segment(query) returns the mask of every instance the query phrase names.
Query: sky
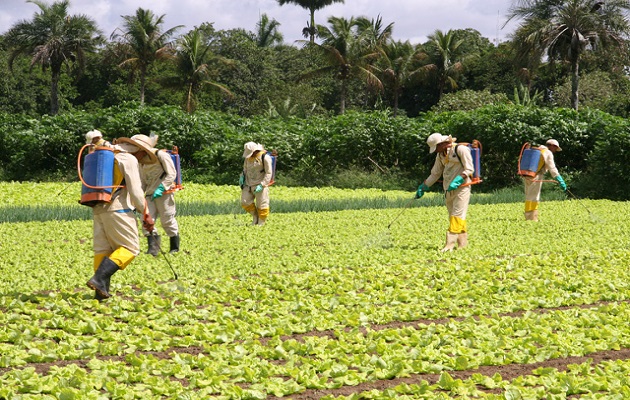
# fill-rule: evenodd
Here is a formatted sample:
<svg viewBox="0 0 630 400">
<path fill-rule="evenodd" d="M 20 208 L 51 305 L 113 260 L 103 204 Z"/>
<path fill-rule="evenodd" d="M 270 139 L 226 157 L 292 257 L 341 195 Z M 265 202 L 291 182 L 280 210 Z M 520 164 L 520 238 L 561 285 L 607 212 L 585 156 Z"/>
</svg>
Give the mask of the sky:
<svg viewBox="0 0 630 400">
<path fill-rule="evenodd" d="M 148 9 L 159 15 L 164 15 L 163 29 L 184 25 L 177 33 L 184 33 L 205 22 L 211 22 L 216 30 L 242 28 L 254 32 L 261 15 L 265 14 L 280 23 L 279 30 L 283 34 L 285 43 L 300 45 L 296 40 L 303 40 L 301 33 L 309 18 L 309 11 L 294 4 L 279 6 L 277 0 L 70 0 L 69 15 L 83 14 L 92 18 L 107 38 L 116 29 L 122 27 L 122 15 L 133 15 L 138 8 Z M 441 30 L 474 28 L 495 44 L 502 42 L 515 30 L 517 23 L 513 21 L 504 27 L 506 15 L 514 0 L 346 0 L 344 3 L 336 3 L 314 13 L 316 24 L 327 25 L 328 17 L 333 16 L 346 18 L 364 16 L 373 19 L 380 15 L 385 26 L 393 22 L 393 39 L 398 40 L 408 40 L 414 44 L 422 43 L 437 29 Z M 0 0 L 0 34 L 4 33 L 18 21 L 31 19 L 39 9 L 36 5 L 25 0 Z M 54 0 L 41 0 L 51 5 Z"/>
</svg>

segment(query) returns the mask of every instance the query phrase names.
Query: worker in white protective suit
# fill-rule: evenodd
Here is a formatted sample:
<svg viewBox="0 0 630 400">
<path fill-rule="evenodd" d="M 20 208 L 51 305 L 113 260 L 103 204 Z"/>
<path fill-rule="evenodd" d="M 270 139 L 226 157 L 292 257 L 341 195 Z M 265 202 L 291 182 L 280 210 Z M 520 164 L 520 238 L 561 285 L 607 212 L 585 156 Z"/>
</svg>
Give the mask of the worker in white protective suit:
<svg viewBox="0 0 630 400">
<path fill-rule="evenodd" d="M 471 193 L 470 183 L 474 170 L 471 152 L 468 146 L 455 144 L 456 138 L 438 133 L 432 133 L 427 140 L 430 153 L 438 152 L 430 176 L 417 188 L 416 198 L 420 198 L 438 179 L 442 178 L 445 192 L 446 204 L 449 216 L 449 226 L 446 237 L 446 243 L 442 251 L 452 251 L 456 246 L 461 249 L 467 246 L 467 233 L 466 216 Z"/>
<path fill-rule="evenodd" d="M 165 150 L 156 150 L 158 136 L 134 135 L 132 139 L 142 140 L 153 146 L 151 150 L 156 157 L 157 162 L 152 164 L 144 164 L 140 166 L 141 178 L 149 212 L 155 222 L 159 216 L 161 225 L 169 239 L 170 245 L 169 253 L 179 252 L 180 243 L 179 226 L 176 219 L 175 190 L 175 181 L 177 177 L 176 167 L 169 153 Z M 143 229 L 143 233 L 148 242 L 148 254 L 155 256 L 159 255 L 161 248 L 161 239 L 156 230 L 152 232 Z"/>
<path fill-rule="evenodd" d="M 110 297 L 110 277 L 119 270 L 124 270 L 139 253 L 140 249 L 137 223 L 134 211 L 143 215 L 143 227 L 148 230 L 153 230 L 154 221 L 148 213 L 142 188 L 139 167 L 139 163 L 156 163 L 155 155 L 151 151 L 151 147 L 140 141 L 129 138 L 118 138 L 114 157 L 115 163 L 114 178 L 115 188 L 109 202 L 101 202 L 93 206 L 93 232 L 94 274 L 87 283 L 87 286 L 95 290 L 95 298 L 100 301 Z"/>
<path fill-rule="evenodd" d="M 544 174 L 548 171 L 564 191 L 567 191 L 567 186 L 563 178 L 559 173 L 554 161 L 554 153 L 562 151 L 558 141 L 554 139 L 548 139 L 545 146 L 542 145 L 538 147 L 541 153 L 540 161 L 538 167 L 537 174 L 533 177 L 524 177 L 525 197 L 525 220 L 538 221 L 538 210 Z"/>
<path fill-rule="evenodd" d="M 243 159 L 244 157 L 243 171 L 240 177 L 239 182 L 241 189 L 241 205 L 244 210 L 253 216 L 252 225 L 264 225 L 270 212 L 269 199 L 269 186 L 272 180 L 272 161 L 263 146 L 254 142 L 249 142 L 244 145 Z"/>
</svg>

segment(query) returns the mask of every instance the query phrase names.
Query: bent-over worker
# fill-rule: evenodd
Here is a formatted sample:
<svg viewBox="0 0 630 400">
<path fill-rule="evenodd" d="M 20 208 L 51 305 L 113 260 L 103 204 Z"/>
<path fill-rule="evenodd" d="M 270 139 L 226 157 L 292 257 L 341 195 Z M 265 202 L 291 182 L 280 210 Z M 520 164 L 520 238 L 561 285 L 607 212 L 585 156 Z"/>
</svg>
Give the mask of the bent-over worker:
<svg viewBox="0 0 630 400">
<path fill-rule="evenodd" d="M 137 223 L 134 211 L 143 214 L 143 226 L 152 232 L 154 223 L 146 208 L 144 193 L 142 189 L 139 167 L 139 163 L 152 163 L 156 161 L 155 155 L 150 151 L 151 147 L 142 142 L 128 138 L 118 138 L 115 154 L 114 182 L 121 187 L 114 189 L 110 202 L 103 202 L 96 204 L 93 208 L 93 227 L 94 275 L 87 281 L 87 286 L 95 290 L 95 298 L 101 300 L 111 297 L 110 290 L 110 280 L 113 274 L 120 270 L 124 270 L 139 253 L 140 249 Z"/>
<path fill-rule="evenodd" d="M 525 199 L 525 220 L 538 221 L 538 211 L 544 174 L 548 171 L 564 191 L 567 191 L 567 186 L 563 178 L 559 173 L 554 161 L 554 153 L 562 151 L 558 141 L 554 139 L 550 139 L 546 141 L 546 146 L 542 145 L 538 147 L 541 153 L 541 160 L 539 164 L 537 174 L 532 178 L 524 177 Z"/>
</svg>

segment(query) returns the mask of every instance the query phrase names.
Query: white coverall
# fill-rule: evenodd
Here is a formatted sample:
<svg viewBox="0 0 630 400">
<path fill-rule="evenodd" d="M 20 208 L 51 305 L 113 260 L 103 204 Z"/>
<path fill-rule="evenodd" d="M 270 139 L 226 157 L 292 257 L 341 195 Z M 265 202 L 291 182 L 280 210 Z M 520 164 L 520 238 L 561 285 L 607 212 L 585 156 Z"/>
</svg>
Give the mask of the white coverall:
<svg viewBox="0 0 630 400">
<path fill-rule="evenodd" d="M 172 237 L 179 235 L 178 224 L 175 218 L 176 210 L 173 188 L 177 174 L 175 165 L 170 155 L 164 150 L 156 150 L 156 154 L 158 162 L 151 164 L 141 164 L 140 168 L 143 187 L 147 202 L 148 212 L 156 222 L 159 215 L 161 225 L 167 236 Z M 162 196 L 152 199 L 153 192 L 162 184 L 166 190 Z M 143 229 L 143 234 L 147 237 L 150 233 Z"/>
<path fill-rule="evenodd" d="M 443 187 L 446 192 L 446 204 L 449 215 L 449 225 L 448 232 L 455 234 L 459 234 L 467 232 L 466 221 L 466 215 L 469 203 L 471 193 L 471 189 L 470 185 L 465 186 L 463 185 L 470 182 L 474 171 L 473 162 L 471 152 L 468 146 L 452 143 L 451 147 L 447 149 L 445 153 L 439 153 L 437 156 L 429 177 L 425 180 L 425 184 L 430 187 L 441 177 L 443 178 Z M 466 175 L 465 180 L 463 184 L 455 190 L 447 191 L 450 184 L 456 177 Z M 454 153 L 457 148 L 457 155 Z"/>
<path fill-rule="evenodd" d="M 552 178 L 556 178 L 559 174 L 558 170 L 555 164 L 553 152 L 549 150 L 546 146 L 542 145 L 538 147 L 541 152 L 541 157 L 538 168 L 537 174 L 532 178 L 524 177 L 525 193 L 525 214 L 530 213 L 538 210 L 541 191 L 544 175 L 547 171 L 551 174 Z M 537 215 L 532 215 L 531 219 L 537 219 Z"/>
<path fill-rule="evenodd" d="M 138 161 L 134 155 L 124 152 L 117 152 L 114 157 L 116 164 L 115 164 L 123 179 L 123 183 L 125 187 L 114 190 L 111 202 L 96 204 L 93 208 L 93 234 L 94 270 L 96 271 L 104 257 L 108 257 L 117 264 L 120 269 L 124 269 L 140 252 L 137 222 L 133 210 L 143 213 L 145 205 L 144 194 L 142 190 Z"/>
<path fill-rule="evenodd" d="M 272 161 L 270 156 L 263 157 L 267 152 L 263 150 L 257 152 L 251 157 L 245 159 L 243 167 L 245 182 L 241 194 L 241 204 L 242 208 L 253 216 L 253 223 L 263 225 L 269 214 L 269 187 L 272 177 Z M 260 184 L 263 186 L 262 192 L 254 193 L 255 187 Z"/>
</svg>

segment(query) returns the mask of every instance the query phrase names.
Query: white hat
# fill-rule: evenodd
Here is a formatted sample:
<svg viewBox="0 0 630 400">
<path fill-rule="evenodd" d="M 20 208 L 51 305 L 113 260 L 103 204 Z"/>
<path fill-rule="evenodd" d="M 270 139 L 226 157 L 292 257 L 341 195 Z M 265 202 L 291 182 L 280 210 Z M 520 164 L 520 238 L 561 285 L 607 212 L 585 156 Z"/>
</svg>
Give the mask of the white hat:
<svg viewBox="0 0 630 400">
<path fill-rule="evenodd" d="M 130 153 L 135 153 L 141 150 L 144 150 L 149 158 L 149 163 L 153 163 L 157 161 L 157 158 L 155 154 L 156 149 L 154 147 L 154 140 L 143 134 L 133 135 L 131 138 L 122 137 L 117 139 L 116 143 L 124 150 Z"/>
<path fill-rule="evenodd" d="M 562 151 L 562 150 L 559 145 L 559 142 L 557 140 L 553 139 L 549 139 L 548 141 L 547 139 L 546 145 L 553 145 L 557 147 L 557 151 Z"/>
<path fill-rule="evenodd" d="M 255 151 L 260 151 L 264 150 L 264 147 L 260 144 L 253 142 L 247 142 L 244 146 L 243 158 L 250 158 Z"/>
<path fill-rule="evenodd" d="M 86 144 L 91 144 L 93 139 L 96 137 L 101 137 L 101 139 L 103 135 L 102 134 L 99 130 L 92 130 L 85 134 L 86 142 Z"/>
<path fill-rule="evenodd" d="M 427 139 L 427 144 L 429 145 L 430 149 L 430 153 L 432 153 L 436 151 L 437 146 L 441 143 L 449 141 L 450 142 L 457 140 L 450 135 L 443 135 L 439 133 L 432 133 Z"/>
</svg>

